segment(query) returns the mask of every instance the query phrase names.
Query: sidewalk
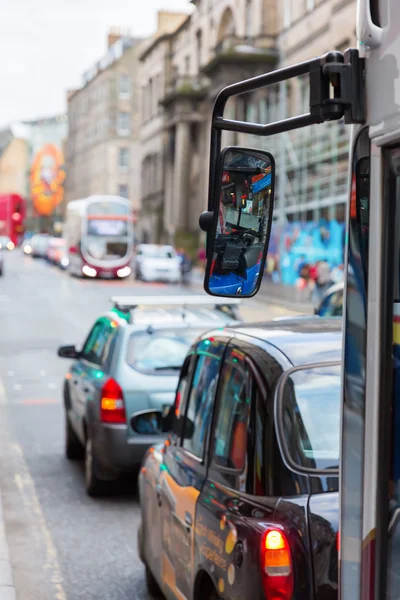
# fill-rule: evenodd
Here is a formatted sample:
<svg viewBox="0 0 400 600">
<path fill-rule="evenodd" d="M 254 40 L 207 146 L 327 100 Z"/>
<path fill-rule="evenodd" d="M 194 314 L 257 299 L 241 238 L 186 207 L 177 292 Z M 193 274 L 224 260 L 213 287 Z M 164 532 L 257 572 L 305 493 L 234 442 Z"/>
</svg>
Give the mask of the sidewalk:
<svg viewBox="0 0 400 600">
<path fill-rule="evenodd" d="M 303 314 L 313 314 L 315 306 L 310 302 L 304 299 L 301 292 L 292 286 L 287 286 L 280 284 L 275 284 L 264 279 L 257 295 L 254 299 L 259 302 L 268 303 L 284 307 L 292 311 Z M 192 272 L 192 283 L 195 288 L 203 288 L 204 273 L 200 268 L 195 267 Z"/>
<path fill-rule="evenodd" d="M 0 498 L 0 600 L 16 600 L 15 587 L 14 589 L 8 546 L 6 538 L 2 504 L 1 497 Z"/>
</svg>

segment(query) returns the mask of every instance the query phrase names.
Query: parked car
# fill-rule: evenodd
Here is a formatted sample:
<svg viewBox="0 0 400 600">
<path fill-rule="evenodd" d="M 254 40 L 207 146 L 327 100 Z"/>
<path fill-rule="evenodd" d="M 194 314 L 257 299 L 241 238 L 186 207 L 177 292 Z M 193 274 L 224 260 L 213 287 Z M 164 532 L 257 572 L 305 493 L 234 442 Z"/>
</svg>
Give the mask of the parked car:
<svg viewBox="0 0 400 600">
<path fill-rule="evenodd" d="M 135 257 L 135 265 L 134 270 L 136 278 L 146 281 L 165 281 L 173 283 L 177 283 L 181 281 L 181 260 L 173 246 L 167 245 L 145 244 L 141 244 L 137 246 Z"/>
<path fill-rule="evenodd" d="M 0 236 L 0 250 L 10 250 L 8 251 L 14 250 L 15 246 L 15 245 L 10 238 L 11 237 L 5 236 Z"/>
<path fill-rule="evenodd" d="M 344 283 L 340 282 L 329 287 L 329 288 L 324 295 L 318 307 L 315 311 L 315 314 L 322 317 L 337 317 L 343 315 L 343 307 L 344 287 Z"/>
<path fill-rule="evenodd" d="M 169 600 L 180 598 L 207 600 L 250 598 L 255 600 L 305 598 L 317 597 L 336 598 L 338 582 L 337 534 L 338 530 L 338 487 L 340 432 L 340 399 L 341 319 L 322 319 L 315 316 L 274 321 L 262 326 L 239 326 L 209 332 L 193 344 L 183 364 L 174 405 L 167 417 L 151 409 L 131 416 L 131 427 L 136 432 L 152 430 L 166 441 L 153 446 L 146 454 L 139 477 L 141 516 L 138 538 L 140 556 L 145 565 L 147 585 L 152 596 L 161 593 Z"/>
<path fill-rule="evenodd" d="M 95 496 L 107 490 L 110 481 L 116 480 L 121 473 L 137 471 L 148 447 L 159 438 L 150 435 L 144 439 L 132 429 L 130 420 L 133 413 L 151 408 L 155 410 L 168 410 L 173 403 L 180 370 L 188 349 L 198 335 L 210 328 L 238 322 L 236 308 L 238 301 L 211 298 L 204 295 L 196 296 L 159 298 L 155 297 L 113 298 L 114 309 L 102 315 L 96 320 L 80 350 L 72 346 L 62 346 L 58 352 L 60 357 L 68 358 L 74 361 L 66 377 L 64 384 L 65 430 L 66 456 L 70 459 L 85 457 L 86 487 L 88 494 Z"/>
<path fill-rule="evenodd" d="M 47 250 L 50 238 L 49 234 L 37 234 L 32 237 L 30 244 L 32 257 L 37 258 L 47 258 Z"/>
<path fill-rule="evenodd" d="M 66 255 L 66 243 L 64 239 L 55 237 L 50 237 L 48 241 L 47 250 L 47 258 L 50 263 L 60 266 L 62 258 Z"/>
</svg>

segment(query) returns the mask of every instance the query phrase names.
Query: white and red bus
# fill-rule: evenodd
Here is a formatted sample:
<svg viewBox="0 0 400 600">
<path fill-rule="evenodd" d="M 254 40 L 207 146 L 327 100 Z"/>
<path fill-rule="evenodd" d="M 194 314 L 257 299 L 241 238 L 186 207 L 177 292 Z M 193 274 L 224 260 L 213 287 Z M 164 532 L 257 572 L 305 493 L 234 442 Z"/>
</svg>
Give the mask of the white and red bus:
<svg viewBox="0 0 400 600">
<path fill-rule="evenodd" d="M 69 270 L 72 275 L 96 278 L 127 278 L 131 273 L 131 262 L 133 257 L 134 243 L 133 215 L 131 202 L 118 196 L 97 195 L 84 199 L 73 201 L 68 204 L 64 233 L 67 244 L 69 259 Z"/>
</svg>

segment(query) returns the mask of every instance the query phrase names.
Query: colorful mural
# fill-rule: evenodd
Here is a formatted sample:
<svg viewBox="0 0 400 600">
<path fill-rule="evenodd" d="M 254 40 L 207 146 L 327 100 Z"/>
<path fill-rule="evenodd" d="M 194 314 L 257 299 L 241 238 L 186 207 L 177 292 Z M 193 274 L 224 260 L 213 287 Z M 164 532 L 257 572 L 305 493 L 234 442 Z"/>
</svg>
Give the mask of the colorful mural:
<svg viewBox="0 0 400 600">
<path fill-rule="evenodd" d="M 64 159 L 62 151 L 53 144 L 45 144 L 34 156 L 32 164 L 30 181 L 31 187 L 31 194 L 34 208 L 37 213 L 42 216 L 47 216 L 51 215 L 56 207 L 62 202 L 64 195 L 65 169 L 64 164 Z"/>
<path fill-rule="evenodd" d="M 313 221 L 305 222 L 294 222 L 283 224 L 273 223 L 269 248 L 269 254 L 275 257 L 280 274 L 280 282 L 289 285 L 294 285 L 299 276 L 298 267 L 300 261 L 313 265 L 322 260 L 327 262 L 331 268 L 343 263 L 343 259 L 345 239 L 345 224 L 334 220 L 321 219 L 317 222 Z"/>
</svg>

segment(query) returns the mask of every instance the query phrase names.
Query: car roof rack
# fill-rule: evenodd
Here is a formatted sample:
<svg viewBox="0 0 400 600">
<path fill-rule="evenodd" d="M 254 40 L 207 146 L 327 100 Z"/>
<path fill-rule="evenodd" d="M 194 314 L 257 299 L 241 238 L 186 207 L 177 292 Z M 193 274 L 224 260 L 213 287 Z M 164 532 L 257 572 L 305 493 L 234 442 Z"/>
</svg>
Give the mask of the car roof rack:
<svg viewBox="0 0 400 600">
<path fill-rule="evenodd" d="M 159 309 L 167 307 L 176 307 L 182 309 L 180 320 L 190 322 L 196 316 L 187 310 L 189 306 L 208 308 L 221 311 L 225 316 L 229 316 L 231 319 L 239 321 L 240 319 L 235 309 L 243 301 L 239 298 L 229 298 L 213 297 L 205 295 L 171 296 L 173 295 L 160 298 L 156 296 L 112 296 L 111 301 L 115 310 L 126 315 L 128 323 L 133 323 L 132 312 L 139 307 L 145 308 L 152 307 Z M 164 317 L 168 314 L 165 310 Z M 208 316 L 204 313 L 203 318 Z M 198 316 L 194 321 L 198 321 Z M 139 315 L 138 320 L 140 321 Z"/>
<path fill-rule="evenodd" d="M 229 307 L 240 304 L 242 300 L 239 298 L 224 298 L 199 295 L 189 295 L 187 296 L 164 296 L 160 298 L 156 296 L 112 296 L 111 301 L 115 308 L 123 312 L 127 312 L 142 306 L 179 306 L 184 308 L 187 306 L 211 306 L 218 308 Z"/>
</svg>

